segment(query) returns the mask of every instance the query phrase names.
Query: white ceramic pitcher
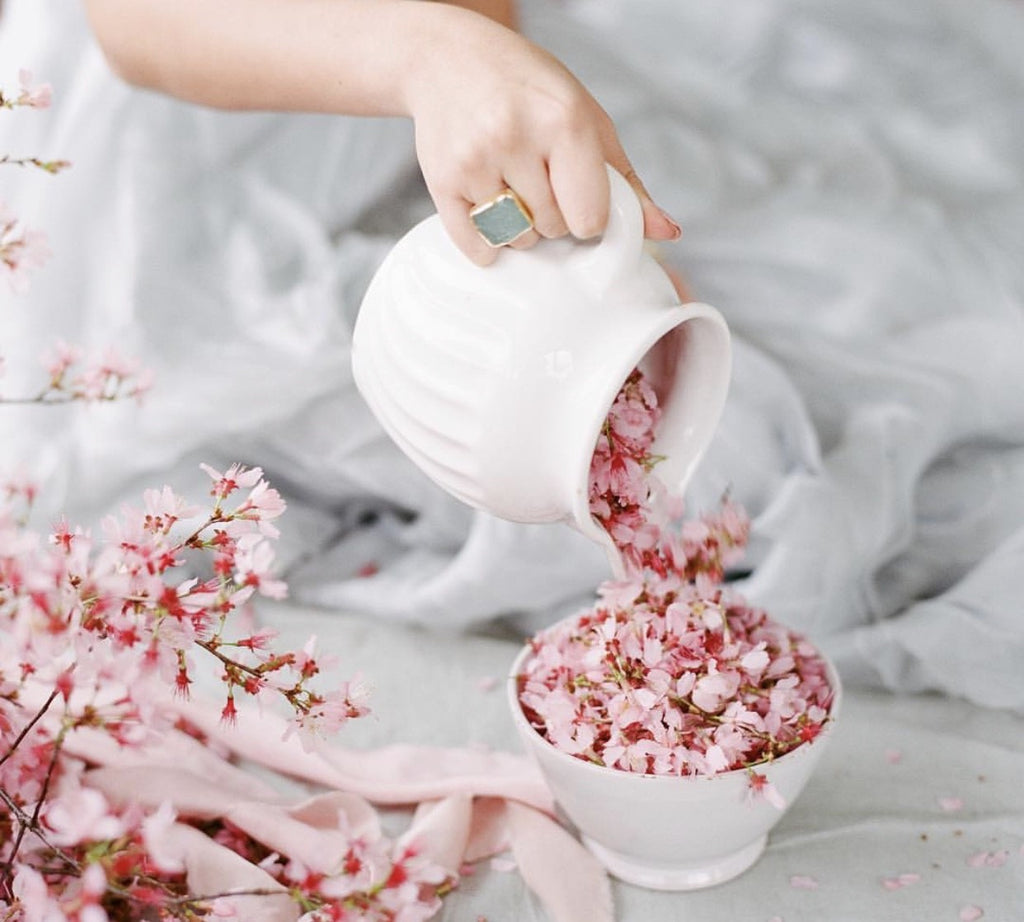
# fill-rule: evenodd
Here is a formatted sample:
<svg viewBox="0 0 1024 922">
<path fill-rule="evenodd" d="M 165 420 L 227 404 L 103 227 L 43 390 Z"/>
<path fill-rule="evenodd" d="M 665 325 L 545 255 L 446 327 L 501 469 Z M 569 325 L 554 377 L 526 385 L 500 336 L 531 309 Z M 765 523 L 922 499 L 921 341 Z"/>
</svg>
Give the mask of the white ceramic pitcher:
<svg viewBox="0 0 1024 922">
<path fill-rule="evenodd" d="M 425 219 L 400 239 L 379 267 L 362 302 L 354 332 L 352 356 L 355 383 L 387 433 L 428 476 L 458 499 L 503 518 L 524 523 L 567 522 L 604 547 L 616 575 L 622 576 L 621 560 L 606 531 L 589 515 L 588 471 L 600 429 L 623 382 L 638 364 L 649 376 L 664 410 L 653 451 L 665 457 L 657 472 L 666 485 L 680 496 L 716 428 L 728 389 L 731 357 L 729 331 L 717 310 L 700 303 L 680 304 L 670 279 L 643 246 L 642 212 L 635 193 L 618 173 L 610 169 L 611 211 L 607 229 L 599 241 L 545 240 L 526 250 L 504 249 L 487 269 L 474 265 L 452 244 L 437 215 Z"/>
</svg>

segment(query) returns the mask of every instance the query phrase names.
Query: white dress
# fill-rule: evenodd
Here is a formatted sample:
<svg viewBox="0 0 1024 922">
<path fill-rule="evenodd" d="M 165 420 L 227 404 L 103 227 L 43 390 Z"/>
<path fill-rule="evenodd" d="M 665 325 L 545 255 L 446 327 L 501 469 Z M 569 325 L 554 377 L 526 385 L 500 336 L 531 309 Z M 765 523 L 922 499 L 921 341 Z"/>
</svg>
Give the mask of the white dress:
<svg viewBox="0 0 1024 922">
<path fill-rule="evenodd" d="M 735 332 L 736 370 L 725 418 L 687 498 L 696 512 L 728 489 L 756 516 L 745 594 L 827 646 L 848 679 L 904 689 L 936 688 L 986 704 L 1024 708 L 1024 586 L 1024 126 L 1018 116 L 1024 93 L 1024 8 L 1010 0 L 744 0 L 726 6 L 665 0 L 533 0 L 524 9 L 525 30 L 568 62 L 610 112 L 653 196 L 685 225 L 684 241 L 665 250 L 701 298 L 721 308 Z M 46 484 L 44 514 L 62 509 L 82 523 L 164 481 L 193 493 L 204 488 L 197 462 L 260 464 L 290 500 L 282 546 L 293 596 L 328 607 L 447 627 L 479 624 L 508 613 L 539 623 L 584 602 L 607 572 L 601 552 L 567 527 L 516 525 L 471 512 L 430 484 L 383 435 L 353 387 L 348 363 L 350 330 L 365 284 L 389 244 L 431 207 L 418 181 L 409 125 L 401 121 L 213 112 L 126 87 L 109 72 L 72 0 L 8 0 L 0 30 L 0 81 L 11 87 L 21 66 L 55 85 L 50 111 L 0 113 L 0 152 L 68 158 L 75 166 L 58 178 L 7 168 L 0 176 L 0 198 L 49 236 L 54 256 L 22 297 L 0 291 L 0 353 L 8 358 L 2 393 L 27 389 L 36 355 L 57 337 L 96 347 L 112 342 L 154 370 L 157 384 L 144 407 L 0 408 L 0 463 L 23 467 Z"/>
</svg>

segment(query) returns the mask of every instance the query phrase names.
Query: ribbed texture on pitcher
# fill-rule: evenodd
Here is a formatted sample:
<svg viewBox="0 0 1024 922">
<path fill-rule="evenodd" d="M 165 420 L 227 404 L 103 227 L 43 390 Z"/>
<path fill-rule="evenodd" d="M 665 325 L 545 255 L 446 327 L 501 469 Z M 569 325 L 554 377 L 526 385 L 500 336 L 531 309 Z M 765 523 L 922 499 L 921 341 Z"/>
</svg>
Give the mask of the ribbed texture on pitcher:
<svg viewBox="0 0 1024 922">
<path fill-rule="evenodd" d="M 491 378 L 504 365 L 508 347 L 507 336 L 465 298 L 439 299 L 437 289 L 426 285 L 412 266 L 397 264 L 392 274 L 378 278 L 366 297 L 374 300 L 374 309 L 361 311 L 353 352 L 353 369 L 357 384 L 386 431 L 426 474 L 463 501 L 478 507 L 484 505 L 479 449 L 493 389 Z"/>
</svg>

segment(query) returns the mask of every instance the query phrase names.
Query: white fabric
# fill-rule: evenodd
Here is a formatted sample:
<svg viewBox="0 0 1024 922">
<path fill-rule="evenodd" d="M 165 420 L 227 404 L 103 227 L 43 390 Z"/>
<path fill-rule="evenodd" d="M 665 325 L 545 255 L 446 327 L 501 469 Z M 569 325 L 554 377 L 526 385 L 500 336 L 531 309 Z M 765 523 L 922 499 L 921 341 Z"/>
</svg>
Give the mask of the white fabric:
<svg viewBox="0 0 1024 922">
<path fill-rule="evenodd" d="M 691 509 L 711 505 L 726 486 L 757 516 L 746 594 L 826 645 L 848 679 L 900 689 L 938 689 L 986 705 L 1024 709 L 1024 630 L 1019 599 L 1024 548 L 1024 126 L 1018 116 L 1024 91 L 1024 7 L 1007 0 L 743 0 L 724 5 L 668 0 L 532 0 L 523 17 L 527 31 L 573 66 L 614 116 L 641 176 L 686 229 L 683 243 L 663 249 L 701 298 L 722 309 L 736 334 L 736 373 L 725 419 L 691 490 Z M 115 343 L 155 369 L 158 384 L 143 410 L 126 405 L 48 410 L 1 408 L 0 467 L 22 464 L 47 481 L 45 516 L 61 508 L 86 523 L 149 484 L 203 489 L 197 461 L 261 463 L 292 501 L 285 526 L 292 592 L 307 602 L 443 627 L 461 627 L 515 612 L 523 624 L 543 622 L 584 601 L 607 572 L 601 553 L 569 528 L 513 525 L 467 511 L 424 479 L 383 436 L 352 386 L 348 365 L 349 330 L 366 280 L 390 243 L 430 206 L 417 182 L 408 125 L 397 121 L 211 112 L 124 87 L 109 73 L 74 3 L 63 0 L 8 0 L 0 33 L 0 78 L 10 87 L 20 65 L 55 84 L 52 111 L 1 113 L 0 151 L 71 159 L 75 167 L 62 176 L 3 172 L 1 194 L 30 224 L 47 230 L 55 256 L 23 298 L 0 293 L 0 345 L 9 361 L 3 393 L 24 392 L 35 356 L 56 336 L 90 345 Z M 349 578 L 370 561 L 381 568 L 374 578 Z"/>
</svg>

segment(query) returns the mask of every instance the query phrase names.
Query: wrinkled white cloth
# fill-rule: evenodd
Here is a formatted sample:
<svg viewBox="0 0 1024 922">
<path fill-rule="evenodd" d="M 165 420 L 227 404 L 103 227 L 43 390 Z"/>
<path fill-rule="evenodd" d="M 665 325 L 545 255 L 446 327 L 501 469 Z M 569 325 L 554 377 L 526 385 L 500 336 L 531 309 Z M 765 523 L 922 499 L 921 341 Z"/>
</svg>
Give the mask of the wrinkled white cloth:
<svg viewBox="0 0 1024 922">
<path fill-rule="evenodd" d="M 626 147 L 655 198 L 685 225 L 684 241 L 663 251 L 701 298 L 723 311 L 735 335 L 735 374 L 724 420 L 687 496 L 692 510 L 709 507 L 727 487 L 756 517 L 743 592 L 824 645 L 848 680 L 907 690 L 936 689 L 986 705 L 1024 709 L 1024 621 L 1020 601 L 1024 555 L 1024 128 L 1018 116 L 1024 94 L 1024 6 L 1008 0 L 744 0 L 724 6 L 663 0 L 530 0 L 523 16 L 526 31 L 568 62 L 616 119 Z M 1 408 L 0 465 L 24 467 L 45 482 L 48 507 L 87 522 L 151 484 L 202 490 L 198 461 L 260 463 L 290 500 L 284 543 L 293 595 L 310 603 L 447 628 L 475 625 L 511 612 L 533 626 L 586 602 L 608 571 L 601 551 L 567 527 L 514 525 L 468 510 L 430 484 L 384 436 L 355 391 L 348 366 L 350 330 L 365 283 L 392 241 L 430 208 L 418 182 L 409 126 L 401 121 L 212 112 L 127 88 L 109 73 L 75 5 L 64 0 L 8 0 L 0 33 L 0 78 L 10 86 L 20 65 L 55 84 L 56 104 L 51 111 L 5 113 L 0 122 L 0 151 L 71 159 L 75 166 L 62 176 L 0 174 L 0 195 L 29 223 L 47 231 L 55 255 L 23 297 L 0 293 L 0 348 L 9 360 L 2 393 L 27 390 L 33 360 L 56 336 L 96 347 L 112 341 L 154 369 L 158 384 L 144 407 Z"/>
</svg>

